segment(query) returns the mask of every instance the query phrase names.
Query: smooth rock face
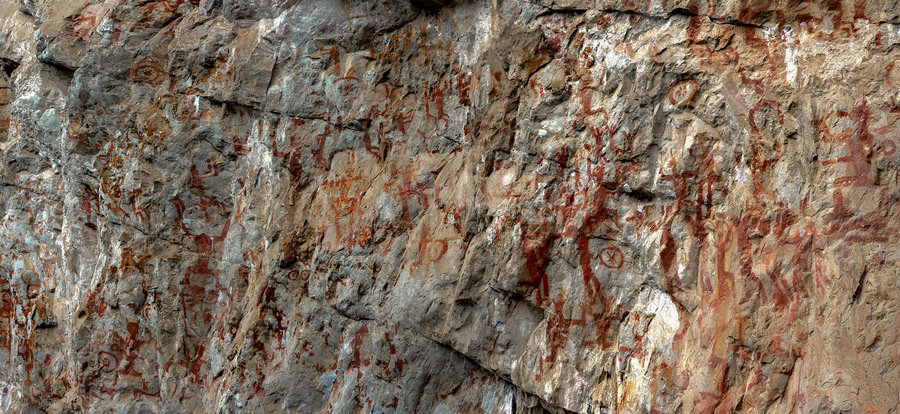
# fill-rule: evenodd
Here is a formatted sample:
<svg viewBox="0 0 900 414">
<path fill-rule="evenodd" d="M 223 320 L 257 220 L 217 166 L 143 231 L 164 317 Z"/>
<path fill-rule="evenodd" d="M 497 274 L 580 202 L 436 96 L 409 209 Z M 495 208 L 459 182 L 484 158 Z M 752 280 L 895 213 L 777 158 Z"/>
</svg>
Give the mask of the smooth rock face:
<svg viewBox="0 0 900 414">
<path fill-rule="evenodd" d="M 900 408 L 900 101 L 900 2 L 887 0 L 799 1 L 689 0 L 370 1 L 306 0 L 4 0 L 0 5 L 0 405 L 3 412 L 159 412 L 510 413 L 537 412 L 630 413 L 711 412 L 896 413 Z"/>
</svg>

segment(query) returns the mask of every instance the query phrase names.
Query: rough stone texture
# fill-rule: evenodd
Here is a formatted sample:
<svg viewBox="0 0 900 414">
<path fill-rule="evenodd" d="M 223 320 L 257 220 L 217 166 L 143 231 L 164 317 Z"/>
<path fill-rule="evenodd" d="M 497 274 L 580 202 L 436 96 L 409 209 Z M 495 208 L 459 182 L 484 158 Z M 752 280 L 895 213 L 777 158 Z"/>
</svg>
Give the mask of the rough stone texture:
<svg viewBox="0 0 900 414">
<path fill-rule="evenodd" d="M 896 137 L 900 129 L 900 2 L 888 0 L 778 1 L 712 0 L 346 1 L 330 0 L 3 0 L 0 5 L 0 406 L 4 412 L 399 412 L 659 412 L 897 413 L 900 402 L 900 173 Z"/>
</svg>

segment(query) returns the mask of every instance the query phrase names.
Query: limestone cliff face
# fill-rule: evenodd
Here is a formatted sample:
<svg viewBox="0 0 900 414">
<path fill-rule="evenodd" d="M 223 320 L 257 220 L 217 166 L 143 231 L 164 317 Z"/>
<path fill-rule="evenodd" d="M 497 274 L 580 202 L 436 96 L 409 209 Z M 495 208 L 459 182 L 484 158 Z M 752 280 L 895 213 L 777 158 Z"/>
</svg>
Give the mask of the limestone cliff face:
<svg viewBox="0 0 900 414">
<path fill-rule="evenodd" d="M 820 412 L 896 413 L 900 407 L 900 101 L 900 1 L 593 0 L 458 1 L 358 0 L 2 0 L 0 12 L 0 408 L 5 412 L 489 413 L 558 412 L 605 413 Z"/>
</svg>

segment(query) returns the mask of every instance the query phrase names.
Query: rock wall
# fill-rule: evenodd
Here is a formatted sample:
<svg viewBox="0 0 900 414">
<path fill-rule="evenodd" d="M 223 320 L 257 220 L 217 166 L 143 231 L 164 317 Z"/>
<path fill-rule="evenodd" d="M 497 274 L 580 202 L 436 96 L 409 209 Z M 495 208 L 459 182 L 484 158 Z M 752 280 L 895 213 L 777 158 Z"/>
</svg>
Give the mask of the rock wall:
<svg viewBox="0 0 900 414">
<path fill-rule="evenodd" d="M 900 406 L 900 175 L 897 137 L 900 130 L 900 2 L 889 0 L 594 0 L 368 0 L 3 0 L 0 11 L 0 407 L 5 412 L 219 412 L 512 413 L 535 412 L 628 413 L 715 412 L 896 413 Z"/>
</svg>

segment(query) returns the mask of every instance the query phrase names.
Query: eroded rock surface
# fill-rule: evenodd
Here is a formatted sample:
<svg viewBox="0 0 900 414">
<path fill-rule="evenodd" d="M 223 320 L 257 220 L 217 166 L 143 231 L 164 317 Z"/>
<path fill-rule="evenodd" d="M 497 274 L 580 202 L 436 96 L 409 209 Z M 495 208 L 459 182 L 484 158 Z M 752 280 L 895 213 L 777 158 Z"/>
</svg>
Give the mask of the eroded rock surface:
<svg viewBox="0 0 900 414">
<path fill-rule="evenodd" d="M 5 412 L 229 412 L 502 413 L 836 412 L 896 413 L 900 407 L 900 175 L 897 141 L 900 130 L 900 3 L 888 0 L 798 1 L 690 0 L 589 1 L 585 0 L 474 1 L 202 0 L 5 0 L 0 5 L 0 405 Z"/>
</svg>

